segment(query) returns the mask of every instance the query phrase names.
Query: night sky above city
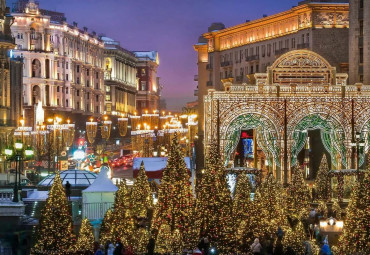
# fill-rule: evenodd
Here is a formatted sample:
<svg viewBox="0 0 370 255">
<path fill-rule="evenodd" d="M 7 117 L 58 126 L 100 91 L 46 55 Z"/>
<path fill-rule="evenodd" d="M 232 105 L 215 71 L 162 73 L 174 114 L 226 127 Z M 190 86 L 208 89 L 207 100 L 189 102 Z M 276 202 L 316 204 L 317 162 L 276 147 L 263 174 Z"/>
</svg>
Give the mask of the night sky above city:
<svg viewBox="0 0 370 255">
<path fill-rule="evenodd" d="M 263 14 L 269 15 L 286 10 L 297 4 L 299 0 L 180 0 L 67 0 L 39 0 L 40 8 L 57 11 L 65 13 L 68 23 L 77 22 L 79 27 L 88 27 L 90 32 L 95 31 L 99 34 L 103 34 L 120 42 L 121 46 L 129 50 L 158 50 L 160 59 L 160 66 L 158 72 L 164 87 L 162 95 L 166 100 L 168 110 L 180 110 L 187 102 L 197 100 L 193 95 L 196 88 L 194 76 L 197 72 L 196 53 L 193 49 L 193 45 L 201 34 L 207 31 L 208 26 L 213 22 L 222 22 L 227 27 L 243 23 L 247 19 L 252 20 L 261 18 Z M 7 5 L 11 6 L 14 1 L 7 0 Z"/>
</svg>

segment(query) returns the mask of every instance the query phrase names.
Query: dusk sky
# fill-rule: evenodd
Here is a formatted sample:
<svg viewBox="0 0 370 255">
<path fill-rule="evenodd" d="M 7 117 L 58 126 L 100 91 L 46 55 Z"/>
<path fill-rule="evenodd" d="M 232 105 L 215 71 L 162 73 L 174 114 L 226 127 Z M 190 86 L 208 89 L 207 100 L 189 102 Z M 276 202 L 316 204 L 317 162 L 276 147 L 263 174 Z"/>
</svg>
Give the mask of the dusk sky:
<svg viewBox="0 0 370 255">
<path fill-rule="evenodd" d="M 131 50 L 155 50 L 159 51 L 160 63 L 158 74 L 164 87 L 162 95 L 166 100 L 168 110 L 180 110 L 187 102 L 196 100 L 193 94 L 197 84 L 194 80 L 194 75 L 197 74 L 196 53 L 193 49 L 193 45 L 201 34 L 207 31 L 208 26 L 213 22 L 222 22 L 227 27 L 243 23 L 246 19 L 253 20 L 259 18 L 264 14 L 270 15 L 288 9 L 297 4 L 299 0 L 40 0 L 40 8 L 64 12 L 68 23 L 77 22 L 79 27 L 88 27 L 90 32 L 95 31 L 99 34 L 103 34 L 120 42 L 122 47 Z M 16 0 L 7 0 L 9 6 Z"/>
</svg>

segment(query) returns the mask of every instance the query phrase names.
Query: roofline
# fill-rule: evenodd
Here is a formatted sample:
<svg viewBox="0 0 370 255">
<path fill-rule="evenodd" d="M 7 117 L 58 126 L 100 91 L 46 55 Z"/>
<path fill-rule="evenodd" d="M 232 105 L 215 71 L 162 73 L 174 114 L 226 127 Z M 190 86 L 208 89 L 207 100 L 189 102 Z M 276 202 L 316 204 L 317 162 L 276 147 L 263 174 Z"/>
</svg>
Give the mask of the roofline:
<svg viewBox="0 0 370 255">
<path fill-rule="evenodd" d="M 349 7 L 349 3 L 318 3 L 314 2 L 316 3 L 309 3 L 297 6 L 285 11 L 270 15 L 266 17 L 254 20 L 233 26 L 220 30 L 208 32 L 203 34 L 203 37 L 208 38 L 206 39 L 211 38 L 217 35 L 220 36 L 226 35 L 234 32 L 234 30 L 237 30 L 244 27 L 246 28 L 251 27 L 256 27 L 260 25 L 259 23 L 264 22 L 281 17 L 287 15 L 302 11 L 311 10 L 312 8 L 310 7 L 319 7 L 332 6 L 345 7 Z"/>
</svg>

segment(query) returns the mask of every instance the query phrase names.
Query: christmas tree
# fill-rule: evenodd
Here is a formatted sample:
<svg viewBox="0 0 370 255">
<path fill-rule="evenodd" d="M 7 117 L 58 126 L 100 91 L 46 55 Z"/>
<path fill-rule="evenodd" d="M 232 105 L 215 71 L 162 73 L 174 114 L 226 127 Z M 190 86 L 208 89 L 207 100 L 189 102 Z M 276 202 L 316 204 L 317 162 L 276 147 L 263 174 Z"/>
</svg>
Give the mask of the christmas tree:
<svg viewBox="0 0 370 255">
<path fill-rule="evenodd" d="M 249 218 L 249 214 L 251 209 L 251 186 L 249 176 L 245 172 L 241 172 L 238 176 L 235 191 L 233 203 L 233 210 L 232 212 L 234 220 L 234 225 L 236 228 L 236 238 L 238 242 L 239 251 L 246 250 L 249 244 L 246 244 L 243 232 L 240 232 L 240 229 L 245 229 L 245 225 L 246 225 Z"/>
<path fill-rule="evenodd" d="M 298 222 L 298 224 L 292 228 L 288 226 L 285 230 L 285 233 L 282 241 L 285 251 L 289 245 L 296 253 L 297 254 L 303 254 L 304 250 L 303 242 L 306 240 L 306 236 L 302 222 Z"/>
<path fill-rule="evenodd" d="M 328 163 L 326 157 L 326 155 L 324 154 L 321 161 L 320 165 L 319 170 L 316 177 L 315 183 L 317 194 L 317 198 L 320 200 L 329 200 L 330 198 L 330 185 L 329 168 Z"/>
<path fill-rule="evenodd" d="M 155 251 L 153 252 L 160 254 L 164 254 L 172 252 L 172 233 L 171 228 L 169 225 L 165 224 L 161 224 L 157 235 L 157 239 L 155 245 Z"/>
<path fill-rule="evenodd" d="M 36 237 L 36 241 L 32 251 L 35 254 L 69 254 L 75 243 L 75 236 L 73 232 L 72 218 L 66 195 L 61 181 L 59 172 L 57 171 L 55 175 L 54 181 L 43 209 L 37 230 Z"/>
<path fill-rule="evenodd" d="M 91 252 L 91 254 L 94 250 L 94 244 L 95 238 L 94 238 L 92 226 L 88 219 L 83 219 L 79 233 L 79 234 L 76 246 L 76 252 L 85 254 L 86 253 Z"/>
<path fill-rule="evenodd" d="M 302 170 L 298 167 L 295 167 L 292 172 L 292 179 L 290 184 L 287 190 L 287 197 L 286 202 L 289 209 L 290 216 L 300 219 L 308 217 L 310 202 L 310 193 L 308 188 L 305 182 Z"/>
<path fill-rule="evenodd" d="M 152 208 L 153 204 L 153 198 L 152 193 L 145 170 L 144 165 L 142 161 L 141 166 L 139 172 L 132 189 L 132 195 L 131 193 L 132 201 L 132 215 L 137 218 L 147 218 L 148 210 Z"/>
<path fill-rule="evenodd" d="M 194 210 L 194 198 L 192 188 L 189 179 L 190 177 L 189 172 L 186 166 L 176 134 L 175 135 L 171 145 L 166 168 L 163 172 L 163 176 L 161 182 L 158 193 L 158 201 L 154 213 L 152 223 L 152 229 L 156 232 L 160 232 L 162 224 L 166 224 L 166 236 L 167 234 L 167 225 L 169 228 L 172 236 L 176 228 L 182 236 L 183 246 L 189 246 L 194 239 L 193 235 L 193 225 L 192 218 Z M 157 245 L 164 234 L 158 233 L 156 245 Z M 168 249 L 172 250 L 172 246 Z"/>
<path fill-rule="evenodd" d="M 279 182 L 277 182 L 271 173 L 270 173 L 256 190 L 255 197 L 250 209 L 249 216 L 248 224 L 246 224 L 245 238 L 249 240 L 250 244 L 253 241 L 255 237 L 269 237 L 276 234 L 276 232 L 279 226 L 282 227 L 287 225 L 285 205 L 283 197 L 286 197 L 284 190 Z"/>
<path fill-rule="evenodd" d="M 122 180 L 119 186 L 119 188 L 115 195 L 115 198 L 112 215 L 112 220 L 111 224 L 112 228 L 112 236 L 113 240 L 120 240 L 126 247 L 131 245 L 131 239 L 133 231 L 134 226 L 134 222 L 131 216 L 130 207 L 130 195 L 128 190 L 126 184 L 125 180 Z"/>
<path fill-rule="evenodd" d="M 113 242 L 112 231 L 113 228 L 112 223 L 112 210 L 110 209 L 108 209 L 103 219 L 102 224 L 100 228 L 100 243 L 104 245 L 105 244 L 109 241 Z"/>
<path fill-rule="evenodd" d="M 232 251 L 235 238 L 233 226 L 232 207 L 233 205 L 230 191 L 228 186 L 226 174 L 223 163 L 216 144 L 211 144 L 207 157 L 208 161 L 207 162 L 205 171 L 200 182 L 200 186 L 198 190 L 197 199 L 196 216 L 197 214 L 196 227 L 200 230 L 200 234 L 204 236 L 208 236 L 211 244 L 217 242 L 218 249 L 222 252 L 226 253 Z"/>
<path fill-rule="evenodd" d="M 350 201 L 348 206 L 346 210 L 346 219 L 344 223 L 343 233 L 339 241 L 340 246 L 341 254 L 353 254 L 364 255 L 369 254 L 369 246 L 370 242 L 369 238 L 370 234 L 370 220 L 369 216 L 370 208 L 370 173 L 367 173 L 363 180 L 358 181 L 352 192 Z"/>
<path fill-rule="evenodd" d="M 147 245 L 149 241 L 149 233 L 147 229 L 145 228 L 139 228 L 135 230 L 135 234 L 133 236 L 133 246 L 135 254 L 145 254 L 147 251 Z"/>
</svg>

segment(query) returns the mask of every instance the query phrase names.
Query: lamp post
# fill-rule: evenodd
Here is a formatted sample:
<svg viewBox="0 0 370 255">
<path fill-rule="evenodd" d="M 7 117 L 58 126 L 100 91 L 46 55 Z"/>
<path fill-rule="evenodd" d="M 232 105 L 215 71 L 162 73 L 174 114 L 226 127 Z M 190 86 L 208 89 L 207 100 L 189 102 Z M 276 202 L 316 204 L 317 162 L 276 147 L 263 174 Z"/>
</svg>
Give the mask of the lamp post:
<svg viewBox="0 0 370 255">
<path fill-rule="evenodd" d="M 356 169 L 357 173 L 357 177 L 359 181 L 360 173 L 360 152 L 363 148 L 365 145 L 365 143 L 362 137 L 360 132 L 356 132 L 355 139 L 355 141 L 353 141 L 352 146 L 356 148 L 357 164 Z"/>
<path fill-rule="evenodd" d="M 30 158 L 32 157 L 34 153 L 31 147 L 29 146 L 25 149 L 24 150 L 24 145 L 22 141 L 18 140 L 14 143 L 14 148 L 9 147 L 5 149 L 5 154 L 9 160 L 15 159 L 16 165 L 15 181 L 14 184 L 13 202 L 19 202 L 19 198 L 18 191 L 20 190 L 21 186 L 21 166 L 23 163 L 24 158 Z"/>
</svg>

